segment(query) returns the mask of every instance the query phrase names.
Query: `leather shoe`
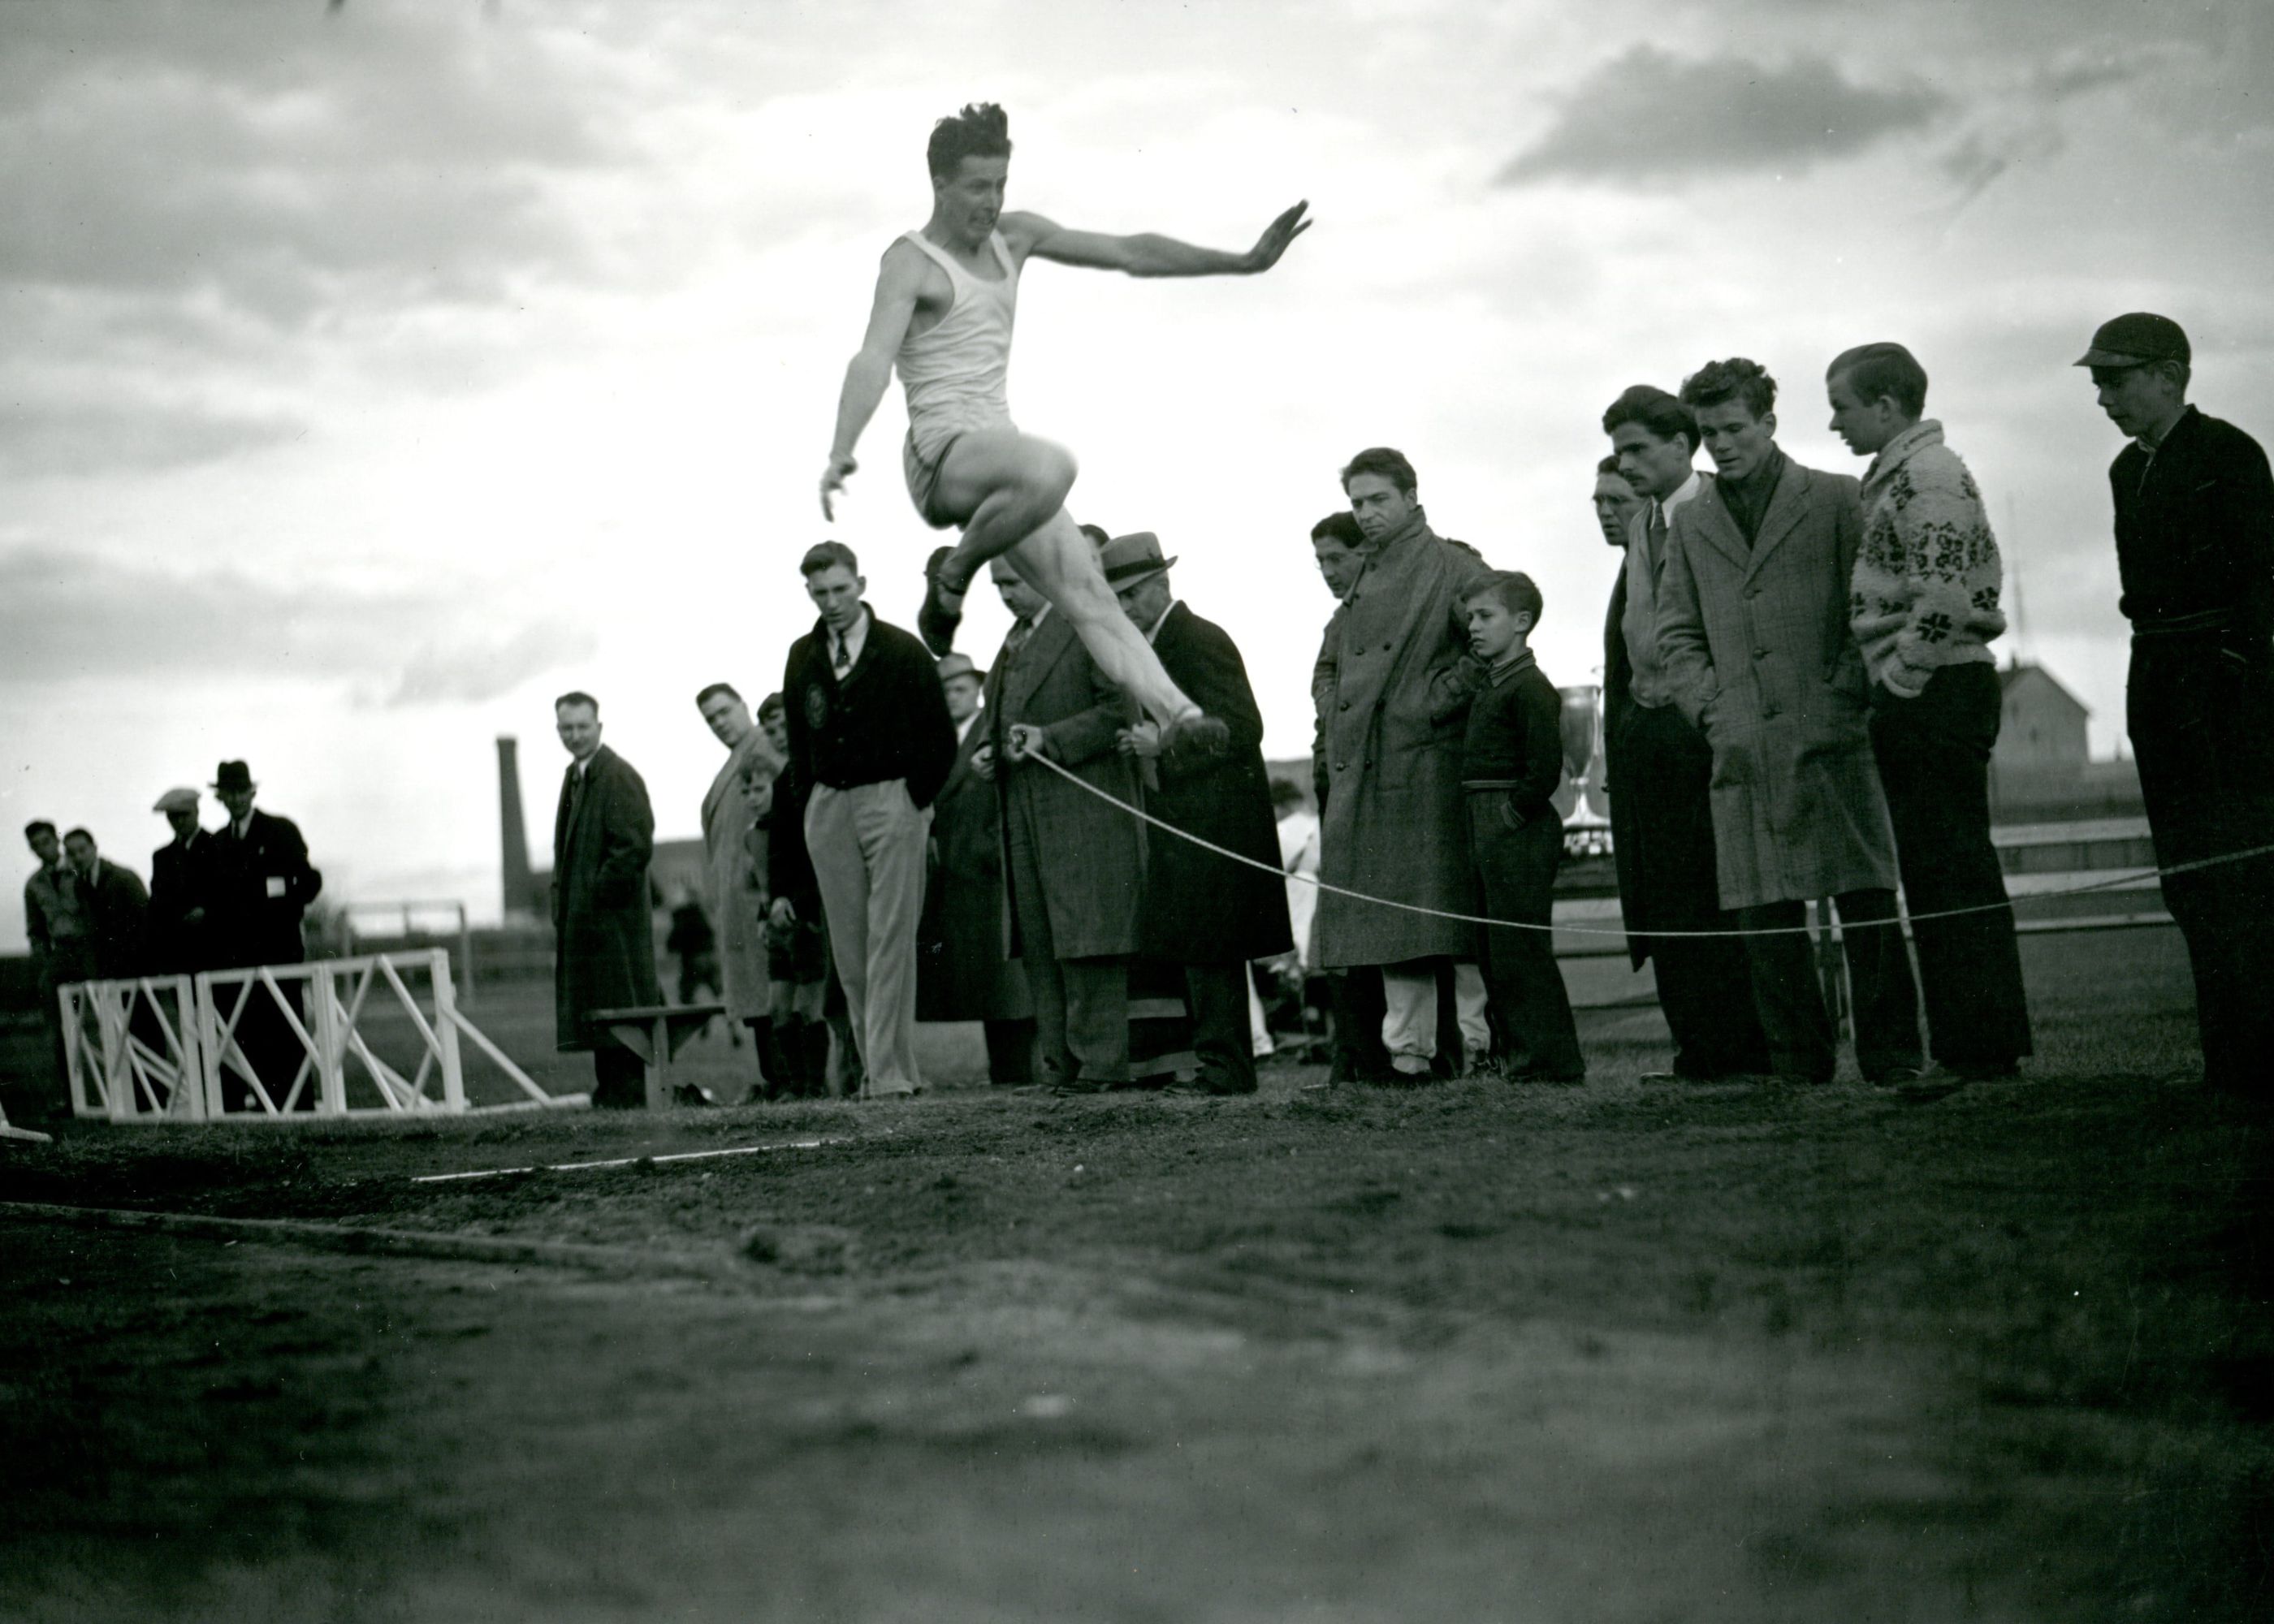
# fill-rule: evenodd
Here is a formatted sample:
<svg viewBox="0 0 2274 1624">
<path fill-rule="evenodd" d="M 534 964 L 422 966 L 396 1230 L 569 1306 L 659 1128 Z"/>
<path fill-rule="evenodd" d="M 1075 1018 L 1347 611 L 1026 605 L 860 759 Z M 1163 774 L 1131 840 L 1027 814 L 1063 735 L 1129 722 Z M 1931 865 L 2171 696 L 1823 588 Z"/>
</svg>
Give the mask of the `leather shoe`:
<svg viewBox="0 0 2274 1624">
<path fill-rule="evenodd" d="M 917 615 L 917 628 L 923 643 L 935 657 L 943 657 L 950 651 L 963 615 L 960 607 L 950 608 L 944 595 L 943 568 L 954 549 L 945 545 L 936 548 L 925 564 L 925 594 Z"/>
</svg>

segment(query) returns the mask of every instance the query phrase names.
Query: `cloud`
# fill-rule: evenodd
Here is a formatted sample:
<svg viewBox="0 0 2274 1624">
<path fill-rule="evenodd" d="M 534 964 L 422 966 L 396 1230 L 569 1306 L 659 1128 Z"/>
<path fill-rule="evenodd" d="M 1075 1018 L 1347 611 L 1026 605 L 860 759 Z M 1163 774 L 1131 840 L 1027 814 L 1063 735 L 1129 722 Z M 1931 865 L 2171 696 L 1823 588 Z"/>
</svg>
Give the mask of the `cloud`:
<svg viewBox="0 0 2274 1624">
<path fill-rule="evenodd" d="M 160 403 L 132 405 L 123 402 L 0 404 L 0 476 L 34 477 L 91 473 L 147 474 L 215 461 L 290 440 L 305 432 L 305 426 L 290 418 L 225 412 Z"/>
<path fill-rule="evenodd" d="M 446 643 L 430 643 L 419 649 L 404 668 L 384 703 L 390 707 L 451 703 L 478 703 L 507 695 L 535 673 L 592 657 L 599 640 L 591 628 L 549 617 L 501 634 L 469 635 Z"/>
<path fill-rule="evenodd" d="M 1887 136 L 1928 127 L 1948 106 L 1942 94 L 1921 86 L 1883 88 L 1855 84 L 1827 59 L 1805 56 L 1774 67 L 1733 56 L 1685 60 L 1645 44 L 1604 64 L 1574 90 L 1547 133 L 1502 169 L 1497 181 L 1510 185 L 1558 177 L 1648 184 L 1710 174 L 1801 169 L 1825 160 L 1853 154 Z"/>
<path fill-rule="evenodd" d="M 561 663 L 588 658 L 597 644 L 592 631 L 547 613 L 500 618 L 496 583 L 440 578 L 411 590 L 345 587 L 310 579 L 279 583 L 227 568 L 181 573 L 46 552 L 0 554 L 0 688 L 38 688 L 90 676 L 176 683 L 252 675 L 285 682 L 345 682 L 358 695 L 388 708 L 478 702 L 496 696 Z"/>
</svg>

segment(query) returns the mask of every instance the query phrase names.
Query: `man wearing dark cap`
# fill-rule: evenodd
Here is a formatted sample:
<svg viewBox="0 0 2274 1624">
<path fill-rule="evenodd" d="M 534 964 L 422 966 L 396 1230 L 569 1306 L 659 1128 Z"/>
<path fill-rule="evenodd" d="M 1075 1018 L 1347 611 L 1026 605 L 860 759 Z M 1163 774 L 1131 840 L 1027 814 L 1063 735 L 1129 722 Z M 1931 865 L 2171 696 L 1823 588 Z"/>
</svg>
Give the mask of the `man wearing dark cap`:
<svg viewBox="0 0 2274 1624">
<path fill-rule="evenodd" d="M 1118 734 L 1122 751 L 1151 764 L 1158 784 L 1147 809 L 1168 824 L 1252 861 L 1242 865 L 1165 831 L 1148 835 L 1141 939 L 1145 954 L 1183 967 L 1202 1088 L 1214 1094 L 1251 1094 L 1256 1089 L 1247 962 L 1290 951 L 1291 940 L 1269 779 L 1261 754 L 1262 721 L 1239 651 L 1227 634 L 1177 599 L 1156 536 L 1141 532 L 1114 539 L 1103 549 L 1099 560 L 1125 613 L 1152 645 L 1174 682 L 1229 729 L 1229 745 L 1219 753 L 1163 745 L 1157 724 L 1140 721 Z"/>
<path fill-rule="evenodd" d="M 300 928 L 305 909 L 321 891 L 321 874 L 310 864 L 302 834 L 290 820 L 254 809 L 257 786 L 244 760 L 222 762 L 213 786 L 230 820 L 215 837 L 207 869 L 207 969 L 303 963 L 306 956 Z M 272 998 L 258 987 L 246 996 L 236 1034 L 237 1044 L 276 1109 L 282 1109 L 305 1050 Z M 300 981 L 284 979 L 277 983 L 294 1018 L 304 1017 Z M 258 1100 L 230 1071 L 225 1086 L 236 1091 L 224 1108 L 243 1109 Z M 299 1109 L 314 1109 L 316 1086 L 312 1074 L 295 1101 Z M 237 1006 L 232 993 L 222 1014 Z"/>
<path fill-rule="evenodd" d="M 166 816 L 175 838 L 152 853 L 147 951 L 153 972 L 164 974 L 192 974 L 207 967 L 205 957 L 208 864 L 215 848 L 215 837 L 200 828 L 199 792 L 183 786 L 165 792 L 152 808 Z"/>
<path fill-rule="evenodd" d="M 2274 482 L 2264 451 L 2250 435 L 2186 403 L 2192 350 L 2181 327 L 2163 316 L 2136 312 L 2104 323 L 2076 365 L 2089 368 L 2103 410 L 2131 440 L 2111 467 L 2122 612 L 2134 625 L 2127 718 L 2159 865 L 2167 868 L 2274 845 Z M 2195 986 L 2206 1083 L 2226 1090 L 2261 1092 L 2274 1035 L 2274 859 L 2262 858 L 2165 876 L 2163 893 L 2187 943 Z"/>
</svg>

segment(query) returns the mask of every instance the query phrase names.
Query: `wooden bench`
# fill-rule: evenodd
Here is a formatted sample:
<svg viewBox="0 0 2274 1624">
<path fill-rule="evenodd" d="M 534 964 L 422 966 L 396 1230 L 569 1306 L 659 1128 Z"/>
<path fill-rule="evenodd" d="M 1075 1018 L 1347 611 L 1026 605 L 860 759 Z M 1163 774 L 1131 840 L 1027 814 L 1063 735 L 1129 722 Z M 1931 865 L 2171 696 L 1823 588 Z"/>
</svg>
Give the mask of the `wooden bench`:
<svg viewBox="0 0 2274 1624">
<path fill-rule="evenodd" d="M 604 1026 L 614 1040 L 643 1060 L 646 1067 L 644 1079 L 645 1104 L 650 1110 L 659 1109 L 676 1101 L 670 1073 L 674 1057 L 714 1018 L 726 1013 L 723 1003 L 614 1008 L 593 1011 L 586 1018 L 589 1026 Z"/>
</svg>

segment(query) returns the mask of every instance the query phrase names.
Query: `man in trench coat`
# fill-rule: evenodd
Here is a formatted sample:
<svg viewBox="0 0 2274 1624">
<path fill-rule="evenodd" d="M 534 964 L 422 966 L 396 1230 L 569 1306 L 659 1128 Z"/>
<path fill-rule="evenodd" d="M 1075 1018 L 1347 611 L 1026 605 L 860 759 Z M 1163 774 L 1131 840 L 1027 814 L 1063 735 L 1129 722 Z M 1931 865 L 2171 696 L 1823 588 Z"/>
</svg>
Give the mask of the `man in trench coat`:
<svg viewBox="0 0 2274 1624">
<path fill-rule="evenodd" d="M 1870 742 L 1865 669 L 1848 621 L 1849 588 L 1863 528 L 1857 481 L 1794 464 L 1775 444 L 1774 382 L 1755 362 L 1738 358 L 1710 364 L 1684 382 L 1679 398 L 1692 410 L 1720 477 L 1674 515 L 1660 590 L 1658 649 L 1675 704 L 1704 733 L 1714 756 L 1710 793 L 1721 900 L 1746 931 L 1751 984 L 1774 1073 L 1793 1081 L 1827 1082 L 1835 1069 L 1834 1034 L 1802 929 L 1809 900 L 1831 896 L 1839 908 L 1854 996 L 1856 1057 L 1867 1079 L 1903 1088 L 1919 1086 L 1923 1064 L 1916 988 L 1896 908 L 1894 837 Z"/>
<path fill-rule="evenodd" d="M 975 769 L 994 777 L 1000 793 L 1014 956 L 1023 966 L 1035 1011 L 1036 1078 L 1058 1091 L 1083 1093 L 1127 1086 L 1130 1078 L 1127 959 L 1138 950 L 1146 846 L 1143 824 L 1068 782 L 1032 756 L 1045 756 L 1126 804 L 1141 805 L 1139 777 L 1130 758 L 1118 752 L 1118 733 L 1140 719 L 1136 704 L 1098 670 L 1070 623 L 999 558 L 990 567 L 998 590 L 1017 620 L 988 680 L 985 713 L 990 719 L 990 742 L 975 757 Z"/>
<path fill-rule="evenodd" d="M 761 783 L 779 774 L 784 759 L 753 718 L 748 704 L 731 684 L 718 681 L 704 688 L 696 698 L 699 713 L 729 754 L 702 801 L 707 911 L 716 928 L 716 951 L 727 1020 L 749 1026 L 762 1087 L 785 1082 L 772 1057 L 771 982 L 767 967 L 764 874 L 756 871 L 747 836 L 757 816 L 749 797 L 754 778 Z"/>
<path fill-rule="evenodd" d="M 1343 483 L 1368 547 L 1367 560 L 1332 622 L 1315 673 L 1328 790 L 1323 807 L 1321 877 L 1326 883 L 1449 914 L 1477 914 L 1459 760 L 1466 708 L 1480 677 L 1456 616 L 1460 592 L 1488 570 L 1474 551 L 1435 535 L 1427 522 L 1412 464 L 1397 451 L 1380 447 L 1360 453 L 1343 472 Z M 1394 1069 L 1405 1076 L 1427 1076 L 1438 1047 L 1437 960 L 1477 960 L 1481 946 L 1474 926 L 1321 891 L 1317 921 L 1321 964 L 1329 969 L 1381 966 L 1388 1009 L 1383 1034 Z"/>
<path fill-rule="evenodd" d="M 636 1109 L 644 1105 L 644 1066 L 640 1059 L 590 1021 L 595 1010 L 659 1005 L 662 1000 L 655 967 L 648 874 L 652 852 L 653 816 L 644 781 L 630 765 L 601 742 L 597 699 L 572 691 L 555 702 L 557 732 L 571 756 L 556 811 L 552 913 L 556 932 L 556 1046 L 565 1051 L 589 1049 L 594 1055 L 596 1109 Z"/>
<path fill-rule="evenodd" d="M 1269 778 L 1261 753 L 1262 721 L 1238 649 L 1225 632 L 1176 598 L 1156 537 L 1148 531 L 1110 541 L 1099 559 L 1126 613 L 1151 643 L 1173 681 L 1229 729 L 1229 747 L 1220 753 L 1161 748 L 1157 726 L 1141 723 L 1123 733 L 1124 748 L 1152 765 L 1158 782 L 1147 809 L 1170 825 L 1246 857 L 1261 868 L 1240 865 L 1162 831 L 1150 831 L 1141 934 L 1146 955 L 1183 966 L 1201 1087 L 1214 1094 L 1251 1094 L 1256 1090 L 1248 961 L 1290 951 L 1292 943 Z"/>
</svg>

